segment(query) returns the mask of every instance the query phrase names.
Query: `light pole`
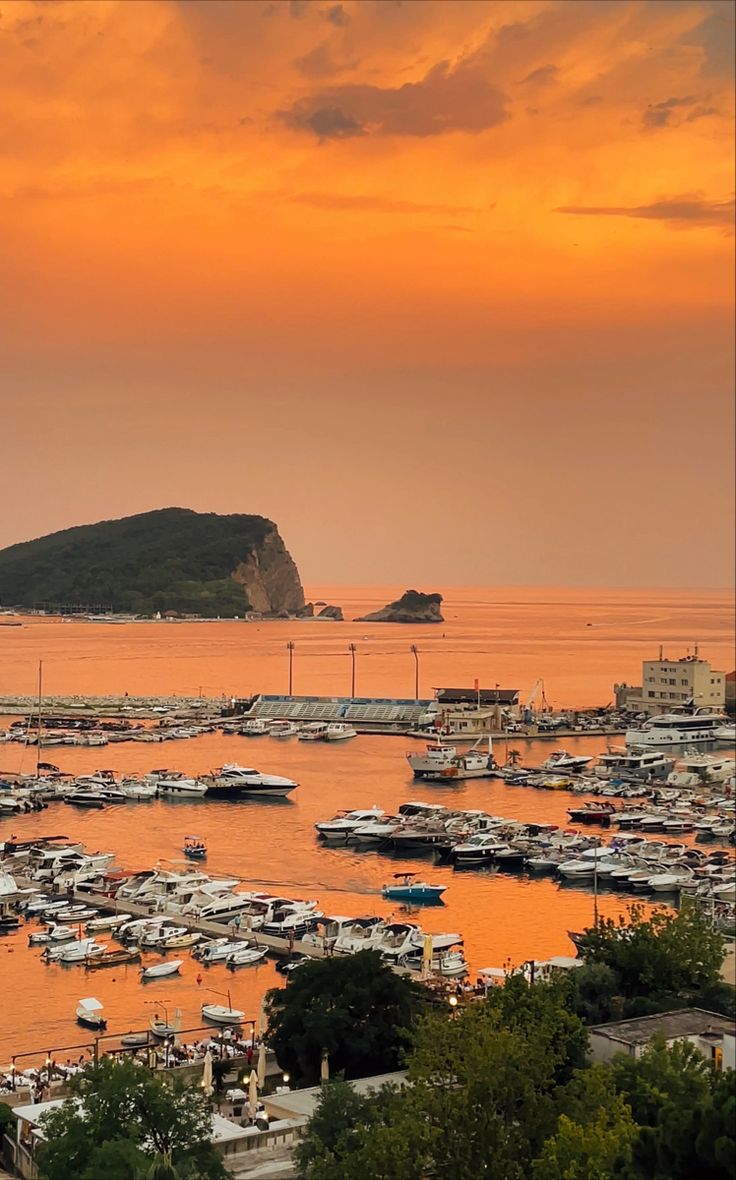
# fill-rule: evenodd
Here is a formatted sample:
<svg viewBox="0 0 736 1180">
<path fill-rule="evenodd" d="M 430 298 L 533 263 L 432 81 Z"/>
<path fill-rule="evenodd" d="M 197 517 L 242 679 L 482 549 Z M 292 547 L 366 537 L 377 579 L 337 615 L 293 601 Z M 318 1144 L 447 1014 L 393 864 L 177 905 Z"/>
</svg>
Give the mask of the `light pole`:
<svg viewBox="0 0 736 1180">
<path fill-rule="evenodd" d="M 289 664 L 289 683 L 288 694 L 290 698 L 292 696 L 293 682 L 293 654 L 295 646 L 294 641 L 288 641 L 287 645 Z"/>
<path fill-rule="evenodd" d="M 351 643 L 348 650 L 349 650 L 351 657 L 351 699 L 355 699 L 355 688 L 356 666 L 356 644 Z"/>
<path fill-rule="evenodd" d="M 419 701 L 419 653 L 416 645 L 411 645 L 410 650 L 414 657 L 415 663 L 415 700 Z"/>
</svg>

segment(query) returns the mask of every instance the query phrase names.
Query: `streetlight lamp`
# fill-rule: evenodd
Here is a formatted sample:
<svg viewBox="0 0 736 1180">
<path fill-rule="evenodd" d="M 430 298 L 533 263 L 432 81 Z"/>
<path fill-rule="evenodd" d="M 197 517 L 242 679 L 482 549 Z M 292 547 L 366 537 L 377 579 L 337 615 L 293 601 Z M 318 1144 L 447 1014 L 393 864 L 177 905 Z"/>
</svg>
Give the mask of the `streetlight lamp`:
<svg viewBox="0 0 736 1180">
<path fill-rule="evenodd" d="M 416 645 L 411 645 L 410 650 L 414 657 L 415 663 L 415 700 L 419 701 L 419 653 Z"/>
<path fill-rule="evenodd" d="M 351 656 L 351 699 L 355 699 L 355 688 L 356 666 L 356 644 L 351 643 L 348 649 Z"/>
</svg>

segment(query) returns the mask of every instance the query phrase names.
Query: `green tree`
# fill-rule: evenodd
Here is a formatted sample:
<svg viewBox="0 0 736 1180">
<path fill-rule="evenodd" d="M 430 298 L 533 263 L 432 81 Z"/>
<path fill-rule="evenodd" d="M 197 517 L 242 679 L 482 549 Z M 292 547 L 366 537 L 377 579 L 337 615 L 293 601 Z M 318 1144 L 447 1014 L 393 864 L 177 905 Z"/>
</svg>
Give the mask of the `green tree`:
<svg viewBox="0 0 736 1180">
<path fill-rule="evenodd" d="M 202 1091 L 178 1078 L 163 1082 L 135 1061 L 105 1059 L 74 1077 L 70 1083 L 71 1095 L 61 1106 L 46 1114 L 43 1123 L 45 1141 L 39 1153 L 39 1174 L 42 1180 L 108 1180 L 137 1180 L 156 1155 L 169 1160 L 190 1180 L 221 1180 L 228 1174 L 211 1143 L 211 1109 Z"/>
<path fill-rule="evenodd" d="M 662 1043 L 655 1044 L 638 1059 L 615 1058 L 612 1067 L 616 1088 L 630 1106 L 640 1129 L 633 1148 L 632 1161 L 621 1173 L 629 1180 L 725 1180 L 733 1176 L 733 1164 L 736 1159 L 736 1076 L 732 1070 L 722 1074 L 703 1058 L 694 1046 L 686 1042 L 679 1042 L 668 1048 Z"/>
<path fill-rule="evenodd" d="M 269 1020 L 268 1038 L 280 1065 L 299 1082 L 308 1085 L 318 1081 L 323 1053 L 327 1055 L 331 1074 L 352 1078 L 387 1072 L 398 1068 L 410 1043 L 412 1029 L 428 1001 L 427 990 L 411 979 L 398 975 L 383 963 L 376 952 L 366 951 L 350 956 L 311 961 L 292 974 L 285 988 L 271 990 L 267 996 Z"/>
<path fill-rule="evenodd" d="M 576 1071 L 569 1084 L 560 1090 L 558 1097 L 561 1110 L 555 1134 L 545 1142 L 541 1154 L 531 1167 L 534 1180 L 607 1180 L 615 1175 L 619 1166 L 631 1158 L 631 1147 L 638 1130 L 629 1107 L 616 1091 L 611 1068 L 605 1065 L 595 1065 L 590 1068 Z"/>
<path fill-rule="evenodd" d="M 517 978 L 484 1001 L 456 1011 L 451 1020 L 446 1010 L 428 1013 L 418 1025 L 408 1063 L 410 1084 L 406 1088 L 366 1100 L 339 1091 L 325 1096 L 308 1130 L 300 1163 L 308 1180 L 423 1180 L 429 1176 L 453 1180 L 474 1180 L 484 1175 L 523 1180 L 530 1175 L 531 1162 L 557 1127 L 556 1092 L 584 1061 L 587 1038 L 581 1021 L 567 1010 L 564 986 L 539 984 L 532 987 Z"/>
<path fill-rule="evenodd" d="M 614 975 L 604 983 L 606 991 L 615 983 L 616 993 L 625 998 L 627 1012 L 645 1011 L 659 1000 L 668 1005 L 693 999 L 703 989 L 713 985 L 718 979 L 723 958 L 724 940 L 695 905 L 685 903 L 677 913 L 658 908 L 648 918 L 640 905 L 631 905 L 627 916 L 622 915 L 616 920 L 606 917 L 584 932 L 579 948 L 587 963 L 606 965 Z"/>
<path fill-rule="evenodd" d="M 323 1088 L 316 1110 L 295 1153 L 300 1173 L 309 1180 L 385 1180 L 421 1180 L 427 1156 L 427 1145 L 436 1132 L 422 1119 L 416 1119 L 408 1092 L 385 1087 L 367 1097 L 358 1095 L 346 1082 L 331 1082 Z"/>
</svg>

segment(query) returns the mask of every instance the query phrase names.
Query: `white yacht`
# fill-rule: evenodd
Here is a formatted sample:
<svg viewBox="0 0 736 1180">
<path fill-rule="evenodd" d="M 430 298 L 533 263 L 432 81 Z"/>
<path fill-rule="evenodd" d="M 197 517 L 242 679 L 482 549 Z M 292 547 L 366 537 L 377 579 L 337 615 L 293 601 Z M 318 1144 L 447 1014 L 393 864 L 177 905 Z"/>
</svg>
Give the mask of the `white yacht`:
<svg viewBox="0 0 736 1180">
<path fill-rule="evenodd" d="M 682 787 L 700 786 L 705 784 L 726 782 L 730 780 L 736 771 L 736 761 L 732 758 L 706 754 L 686 752 L 680 760 L 680 766 L 670 773 L 667 780 L 668 785 Z"/>
<path fill-rule="evenodd" d="M 348 740 L 357 736 L 357 732 L 353 726 L 345 723 L 336 723 L 328 724 L 326 730 L 325 737 L 328 742 L 334 742 Z"/>
<path fill-rule="evenodd" d="M 221 768 L 214 771 L 208 785 L 208 794 L 214 798 L 237 798 L 243 796 L 284 797 L 298 787 L 298 782 L 285 777 L 265 774 L 252 767 L 243 767 L 236 764 L 224 764 Z"/>
<path fill-rule="evenodd" d="M 716 729 L 714 735 L 717 741 L 723 743 L 727 743 L 732 745 L 736 744 L 736 723 L 731 721 L 727 721 Z"/>
<path fill-rule="evenodd" d="M 326 841 L 335 842 L 342 842 L 348 839 L 355 830 L 366 824 L 379 821 L 384 817 L 385 813 L 383 809 L 376 807 L 368 809 L 360 809 L 349 811 L 341 811 L 330 820 L 317 822 L 315 828 L 320 836 Z"/>
<path fill-rule="evenodd" d="M 452 765 L 457 756 L 457 747 L 440 743 L 433 743 L 426 746 L 424 753 L 419 754 L 414 751 L 409 751 L 406 756 L 409 765 L 416 778 L 431 777 L 441 773 Z"/>
<path fill-rule="evenodd" d="M 599 755 L 598 764 L 594 769 L 595 776 L 602 779 L 633 781 L 665 778 L 674 768 L 675 759 L 658 750 L 610 748 L 607 753 Z"/>
<path fill-rule="evenodd" d="M 625 741 L 627 746 L 653 746 L 657 748 L 705 742 L 713 742 L 717 740 L 716 734 L 727 724 L 727 718 L 720 714 L 714 713 L 707 709 L 697 709 L 693 712 L 674 712 L 653 717 L 644 723 L 640 729 L 633 729 L 626 732 Z"/>
<path fill-rule="evenodd" d="M 244 736 L 262 736 L 268 734 L 273 723 L 272 719 L 262 718 L 251 718 L 245 722 L 240 732 Z"/>
<path fill-rule="evenodd" d="M 313 722 L 302 726 L 298 736 L 298 741 L 326 741 L 327 737 L 328 723 L 322 722 Z"/>
<path fill-rule="evenodd" d="M 351 954 L 367 949 L 376 949 L 384 935 L 386 928 L 384 919 L 374 916 L 354 919 L 346 925 L 336 937 L 333 949 L 338 953 Z"/>
<path fill-rule="evenodd" d="M 282 739 L 296 736 L 299 732 L 299 727 L 293 722 L 287 719 L 280 719 L 272 721 L 268 730 L 269 737 Z"/>
<path fill-rule="evenodd" d="M 558 750 L 553 752 L 545 759 L 541 765 L 541 769 L 547 771 L 557 771 L 580 772 L 591 762 L 592 756 L 570 754 L 563 750 Z"/>
<path fill-rule="evenodd" d="M 164 770 L 157 770 L 146 776 L 146 782 L 155 783 L 159 795 L 171 798 L 194 798 L 204 796 L 207 791 L 207 783 L 186 776 L 181 773 Z"/>
</svg>

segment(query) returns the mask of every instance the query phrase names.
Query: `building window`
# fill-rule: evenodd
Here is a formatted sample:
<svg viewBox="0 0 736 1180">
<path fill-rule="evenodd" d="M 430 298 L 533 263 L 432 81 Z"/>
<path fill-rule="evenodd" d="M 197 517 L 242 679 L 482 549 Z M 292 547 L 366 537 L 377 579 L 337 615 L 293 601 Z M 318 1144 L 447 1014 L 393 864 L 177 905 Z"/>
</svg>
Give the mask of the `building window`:
<svg viewBox="0 0 736 1180">
<path fill-rule="evenodd" d="M 688 685 L 688 680 L 686 679 L 682 679 L 681 681 L 681 685 L 686 686 Z"/>
<path fill-rule="evenodd" d="M 647 694 L 648 697 L 653 698 L 657 696 L 656 692 L 649 690 Z"/>
<path fill-rule="evenodd" d="M 673 686 L 676 685 L 676 679 L 669 679 L 668 683 Z"/>
</svg>

